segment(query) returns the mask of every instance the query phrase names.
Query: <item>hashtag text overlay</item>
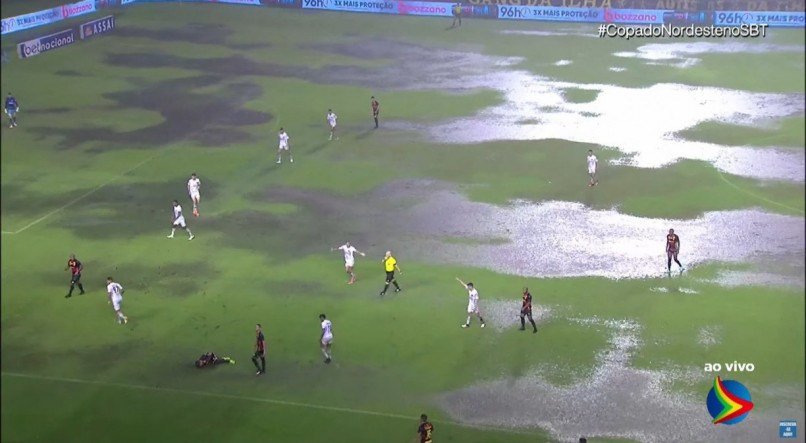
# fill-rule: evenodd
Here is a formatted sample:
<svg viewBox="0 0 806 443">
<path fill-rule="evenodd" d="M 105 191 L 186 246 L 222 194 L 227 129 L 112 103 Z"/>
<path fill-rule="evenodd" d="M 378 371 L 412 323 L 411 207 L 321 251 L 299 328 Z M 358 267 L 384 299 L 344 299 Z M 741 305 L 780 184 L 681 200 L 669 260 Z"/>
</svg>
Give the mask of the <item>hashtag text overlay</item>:
<svg viewBox="0 0 806 443">
<path fill-rule="evenodd" d="M 760 38 L 765 38 L 768 24 L 743 24 L 739 26 L 701 26 L 693 25 L 683 26 L 667 24 L 659 25 L 637 26 L 620 25 L 611 23 L 599 25 L 598 34 L 600 38 L 621 38 L 625 39 L 642 38 Z"/>
</svg>

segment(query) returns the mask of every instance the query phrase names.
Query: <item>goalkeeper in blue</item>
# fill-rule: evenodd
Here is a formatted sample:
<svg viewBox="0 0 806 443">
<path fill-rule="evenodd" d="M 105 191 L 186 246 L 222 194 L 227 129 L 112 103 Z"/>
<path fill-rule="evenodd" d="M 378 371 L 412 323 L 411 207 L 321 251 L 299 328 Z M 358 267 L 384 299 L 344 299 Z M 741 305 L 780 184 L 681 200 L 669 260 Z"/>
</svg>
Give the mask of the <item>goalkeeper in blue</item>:
<svg viewBox="0 0 806 443">
<path fill-rule="evenodd" d="M 9 119 L 9 128 L 13 128 L 17 126 L 16 114 L 19 110 L 19 105 L 17 101 L 13 95 L 9 92 L 7 97 L 5 101 L 5 105 L 4 110 Z"/>
</svg>

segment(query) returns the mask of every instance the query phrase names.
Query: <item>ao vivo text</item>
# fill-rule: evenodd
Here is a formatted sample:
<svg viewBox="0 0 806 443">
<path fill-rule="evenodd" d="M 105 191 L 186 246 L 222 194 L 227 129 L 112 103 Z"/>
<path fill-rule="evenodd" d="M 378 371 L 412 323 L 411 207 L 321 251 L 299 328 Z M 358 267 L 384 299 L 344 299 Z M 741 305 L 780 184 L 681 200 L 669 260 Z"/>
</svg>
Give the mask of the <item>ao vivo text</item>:
<svg viewBox="0 0 806 443">
<path fill-rule="evenodd" d="M 723 364 L 719 363 L 705 363 L 704 368 L 704 372 L 719 372 L 723 370 L 723 369 L 728 372 L 753 372 L 755 369 L 755 365 L 752 363 L 746 363 L 734 361 L 735 362 L 728 362 Z"/>
</svg>

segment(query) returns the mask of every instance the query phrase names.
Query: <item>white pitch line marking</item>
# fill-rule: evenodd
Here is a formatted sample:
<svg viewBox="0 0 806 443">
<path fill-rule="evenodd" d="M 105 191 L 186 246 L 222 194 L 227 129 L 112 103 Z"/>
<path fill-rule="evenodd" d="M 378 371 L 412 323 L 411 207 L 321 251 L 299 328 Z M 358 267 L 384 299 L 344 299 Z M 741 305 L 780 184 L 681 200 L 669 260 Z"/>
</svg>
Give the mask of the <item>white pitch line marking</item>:
<svg viewBox="0 0 806 443">
<path fill-rule="evenodd" d="M 353 414 L 374 416 L 418 422 L 419 418 L 399 414 L 350 408 L 315 404 L 266 398 L 242 396 L 201 391 L 184 390 L 175 388 L 121 383 L 50 376 L 46 376 L 9 372 L 1 372 L 2 376 L 70 383 L 122 388 L 127 389 L 157 392 L 166 392 L 189 395 L 247 401 L 270 404 Z M 447 421 L 434 421 L 434 422 L 462 427 L 527 435 L 531 435 L 529 431 L 489 426 L 476 425 Z"/>
<path fill-rule="evenodd" d="M 90 190 L 60 207 L 51 211 L 39 218 L 29 223 L 23 227 L 15 231 L 2 231 L 2 234 L 12 235 L 16 235 L 45 220 L 51 216 L 69 207 L 110 184 L 135 170 L 159 156 L 164 155 L 166 151 L 161 151 L 147 158 L 128 170 L 116 176 L 104 183 Z"/>
</svg>

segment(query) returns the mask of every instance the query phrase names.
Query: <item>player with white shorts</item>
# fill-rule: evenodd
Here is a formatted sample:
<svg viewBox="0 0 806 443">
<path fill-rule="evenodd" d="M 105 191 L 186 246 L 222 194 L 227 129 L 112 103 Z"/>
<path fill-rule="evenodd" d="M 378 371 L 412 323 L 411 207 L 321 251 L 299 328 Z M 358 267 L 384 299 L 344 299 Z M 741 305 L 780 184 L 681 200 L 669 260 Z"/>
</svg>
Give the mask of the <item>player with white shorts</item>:
<svg viewBox="0 0 806 443">
<path fill-rule="evenodd" d="M 124 314 L 122 310 L 122 303 L 123 299 L 122 295 L 124 291 L 123 287 L 119 283 L 115 282 L 111 276 L 107 278 L 107 289 L 109 301 L 112 305 L 116 315 L 116 321 L 120 324 L 127 324 L 128 319 Z"/>
<path fill-rule="evenodd" d="M 329 108 L 326 118 L 330 128 L 330 135 L 329 140 L 333 140 L 336 131 L 337 123 L 337 115 Z M 336 135 L 336 141 L 338 138 Z"/>
<path fill-rule="evenodd" d="M 592 149 L 588 151 L 587 161 L 588 173 L 590 177 L 589 187 L 595 186 L 599 182 L 596 178 L 596 172 L 598 161 L 597 157 L 593 154 Z"/>
<path fill-rule="evenodd" d="M 462 280 L 457 277 L 456 280 L 462 284 L 468 292 L 468 297 L 467 318 L 465 323 L 460 326 L 463 328 L 467 328 L 470 326 L 471 316 L 474 315 L 478 317 L 482 328 L 486 327 L 479 308 L 479 295 L 472 282 L 465 284 Z"/>
<path fill-rule="evenodd" d="M 319 318 L 321 322 L 321 326 L 320 347 L 322 352 L 325 357 L 324 363 L 328 364 L 331 362 L 332 358 L 330 351 L 332 342 L 333 340 L 332 325 L 331 321 L 327 319 L 325 314 L 320 314 Z"/>
<path fill-rule="evenodd" d="M 191 231 L 187 226 L 182 211 L 182 209 L 177 200 L 173 200 L 173 208 L 172 227 L 171 234 L 166 237 L 169 238 L 174 238 L 175 231 L 177 227 L 182 229 L 186 231 L 189 236 L 188 240 L 191 240 L 195 238 Z"/>
<path fill-rule="evenodd" d="M 353 284 L 355 281 L 355 275 L 353 269 L 355 262 L 354 253 L 357 253 L 364 257 L 366 254 L 358 250 L 348 242 L 343 245 L 335 248 L 331 248 L 331 251 L 335 251 L 338 250 L 343 251 L 344 255 L 345 267 L 345 271 L 349 274 L 350 278 L 346 284 Z"/>
<path fill-rule="evenodd" d="M 199 216 L 198 207 L 200 200 L 200 187 L 201 183 L 195 172 L 193 172 L 187 184 L 188 193 L 192 202 L 193 206 L 193 215 L 197 217 Z"/>
<path fill-rule="evenodd" d="M 278 134 L 278 148 L 277 159 L 276 163 L 281 165 L 282 161 L 282 155 L 283 151 L 287 152 L 291 163 L 294 163 L 293 156 L 290 151 L 289 142 L 290 136 L 283 130 L 285 129 L 281 128 Z"/>
</svg>

